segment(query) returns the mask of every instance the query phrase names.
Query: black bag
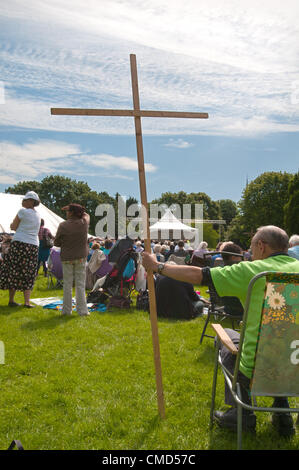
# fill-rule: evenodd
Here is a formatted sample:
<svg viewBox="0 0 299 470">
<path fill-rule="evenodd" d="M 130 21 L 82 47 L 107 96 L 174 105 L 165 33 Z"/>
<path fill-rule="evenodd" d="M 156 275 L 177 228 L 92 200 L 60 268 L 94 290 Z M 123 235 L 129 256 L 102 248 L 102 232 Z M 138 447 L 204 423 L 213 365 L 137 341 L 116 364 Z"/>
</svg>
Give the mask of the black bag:
<svg viewBox="0 0 299 470">
<path fill-rule="evenodd" d="M 95 304 L 100 303 L 104 303 L 107 301 L 108 297 L 104 292 L 96 291 L 92 291 L 88 293 L 87 298 L 87 303 L 93 303 Z"/>
<path fill-rule="evenodd" d="M 138 310 L 149 311 L 149 295 L 148 290 L 144 290 L 146 291 L 140 291 L 138 294 L 136 301 L 136 309 Z"/>
<path fill-rule="evenodd" d="M 108 308 L 114 307 L 127 309 L 130 308 L 131 302 L 131 300 L 127 297 L 120 295 L 116 295 L 111 297 L 108 304 Z"/>
</svg>

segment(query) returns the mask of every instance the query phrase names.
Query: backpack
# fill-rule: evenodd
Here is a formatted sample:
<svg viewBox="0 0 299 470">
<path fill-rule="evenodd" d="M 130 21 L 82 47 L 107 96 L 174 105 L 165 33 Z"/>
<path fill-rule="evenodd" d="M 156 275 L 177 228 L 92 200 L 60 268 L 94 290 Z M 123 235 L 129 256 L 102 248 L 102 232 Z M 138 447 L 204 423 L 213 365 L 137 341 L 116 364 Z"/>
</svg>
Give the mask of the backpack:
<svg viewBox="0 0 299 470">
<path fill-rule="evenodd" d="M 131 258 L 128 262 L 122 274 L 122 277 L 125 279 L 129 279 L 134 275 L 135 271 L 135 264 L 133 259 Z"/>
<path fill-rule="evenodd" d="M 123 279 L 128 279 L 133 276 L 137 267 L 137 258 L 138 254 L 131 249 L 129 249 L 121 255 L 115 267 L 117 271 L 117 275 L 118 279 L 125 278 Z"/>
</svg>

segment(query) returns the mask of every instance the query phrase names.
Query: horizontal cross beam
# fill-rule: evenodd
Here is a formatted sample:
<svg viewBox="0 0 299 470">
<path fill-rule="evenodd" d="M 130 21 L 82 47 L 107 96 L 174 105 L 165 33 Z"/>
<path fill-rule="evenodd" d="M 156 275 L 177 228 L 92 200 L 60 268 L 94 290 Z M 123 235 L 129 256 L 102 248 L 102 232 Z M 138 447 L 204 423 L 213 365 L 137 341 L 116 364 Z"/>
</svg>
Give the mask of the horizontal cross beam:
<svg viewBox="0 0 299 470">
<path fill-rule="evenodd" d="M 94 116 L 118 116 L 125 117 L 123 116 L 134 117 L 152 117 L 185 118 L 193 118 L 208 119 L 209 116 L 208 113 L 186 112 L 166 111 L 156 111 L 134 110 L 126 110 L 104 109 L 92 109 L 70 108 L 51 108 L 51 115 L 71 115 Z"/>
</svg>

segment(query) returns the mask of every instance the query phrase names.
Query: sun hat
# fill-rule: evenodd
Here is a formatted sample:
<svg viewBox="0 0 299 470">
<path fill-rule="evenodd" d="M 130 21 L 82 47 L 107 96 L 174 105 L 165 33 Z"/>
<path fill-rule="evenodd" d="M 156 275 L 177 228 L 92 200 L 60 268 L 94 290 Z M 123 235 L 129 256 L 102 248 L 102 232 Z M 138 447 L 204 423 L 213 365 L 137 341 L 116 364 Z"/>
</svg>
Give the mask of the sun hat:
<svg viewBox="0 0 299 470">
<path fill-rule="evenodd" d="M 62 208 L 62 210 L 67 211 L 69 211 L 76 215 L 76 216 L 81 218 L 86 210 L 82 205 L 75 203 L 71 203 L 66 206 Z"/>
<path fill-rule="evenodd" d="M 40 201 L 39 197 L 36 192 L 32 191 L 28 191 L 25 195 L 23 199 L 23 200 L 32 199 L 36 201 L 40 202 Z"/>
</svg>

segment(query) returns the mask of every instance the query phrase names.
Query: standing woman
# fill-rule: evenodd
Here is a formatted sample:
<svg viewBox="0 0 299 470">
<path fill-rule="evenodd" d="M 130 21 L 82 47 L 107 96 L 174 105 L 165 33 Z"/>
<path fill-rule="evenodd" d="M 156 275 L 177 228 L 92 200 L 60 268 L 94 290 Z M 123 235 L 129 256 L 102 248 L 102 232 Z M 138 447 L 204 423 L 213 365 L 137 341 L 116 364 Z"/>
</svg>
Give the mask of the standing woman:
<svg viewBox="0 0 299 470">
<path fill-rule="evenodd" d="M 39 250 L 38 257 L 37 276 L 41 265 L 42 264 L 43 264 L 43 268 L 44 276 L 47 277 L 47 272 L 48 270 L 47 265 L 47 261 L 49 257 L 50 253 L 50 249 L 51 247 L 46 245 L 46 241 L 47 237 L 51 240 L 55 239 L 54 238 L 49 229 L 44 226 L 44 219 L 41 219 L 41 223 L 40 228 L 38 235 L 39 239 Z"/>
<path fill-rule="evenodd" d="M 15 232 L 8 252 L 0 266 L 0 289 L 9 289 L 9 307 L 20 306 L 14 300 L 16 290 L 23 290 L 25 307 L 30 308 L 34 307 L 30 302 L 30 295 L 35 281 L 38 257 L 39 242 L 38 235 L 40 224 L 40 216 L 34 208 L 39 205 L 40 200 L 37 194 L 33 191 L 27 192 L 22 201 L 22 208 L 19 210 L 10 227 Z"/>
<path fill-rule="evenodd" d="M 61 209 L 66 211 L 67 220 L 59 224 L 54 241 L 54 245 L 61 248 L 61 257 L 63 272 L 63 304 L 62 315 L 71 315 L 72 311 L 72 293 L 73 281 L 75 281 L 76 295 L 76 307 L 77 313 L 81 316 L 85 316 L 89 315 L 86 300 L 85 286 L 86 278 L 86 265 L 88 253 L 88 228 L 90 219 L 89 215 L 85 212 L 85 208 L 79 204 L 72 203 Z"/>
</svg>

